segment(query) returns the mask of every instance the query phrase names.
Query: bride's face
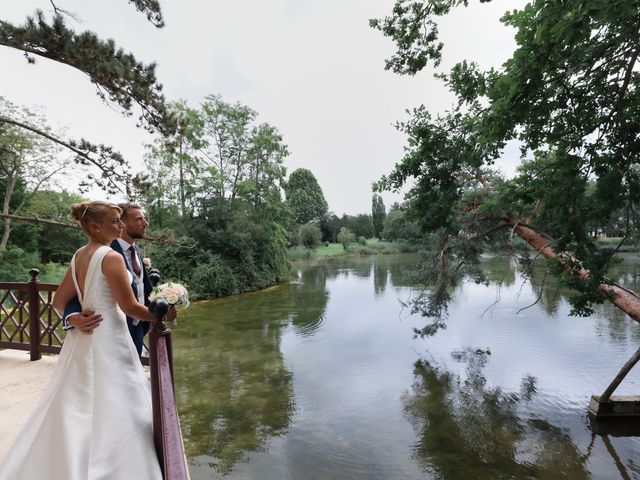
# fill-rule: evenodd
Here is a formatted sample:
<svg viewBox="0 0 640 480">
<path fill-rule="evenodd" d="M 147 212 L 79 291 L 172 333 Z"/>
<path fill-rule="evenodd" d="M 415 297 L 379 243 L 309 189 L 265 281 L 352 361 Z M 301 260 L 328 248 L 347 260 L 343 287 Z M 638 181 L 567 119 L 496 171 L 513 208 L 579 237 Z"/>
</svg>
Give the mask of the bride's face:
<svg viewBox="0 0 640 480">
<path fill-rule="evenodd" d="M 122 225 L 120 218 L 120 214 L 118 210 L 113 209 L 106 215 L 103 218 L 100 222 L 96 222 L 95 235 L 96 240 L 101 241 L 101 243 L 109 243 L 120 236 Z"/>
</svg>

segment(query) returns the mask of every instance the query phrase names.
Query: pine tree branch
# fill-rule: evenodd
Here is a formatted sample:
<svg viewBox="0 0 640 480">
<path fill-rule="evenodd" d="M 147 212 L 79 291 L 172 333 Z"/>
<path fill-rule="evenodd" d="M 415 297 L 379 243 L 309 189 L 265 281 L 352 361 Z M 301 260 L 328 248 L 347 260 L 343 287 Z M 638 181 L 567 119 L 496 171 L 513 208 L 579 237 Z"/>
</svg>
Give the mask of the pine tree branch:
<svg viewBox="0 0 640 480">
<path fill-rule="evenodd" d="M 155 75 L 155 64 L 145 65 L 137 61 L 133 55 L 117 48 L 112 40 L 104 41 L 100 39 L 92 32 L 77 33 L 67 27 L 61 14 L 56 14 L 51 24 L 47 23 L 42 11 L 37 11 L 35 18 L 29 17 L 23 26 L 15 26 L 5 21 L 0 21 L 0 45 L 24 51 L 30 63 L 35 63 L 29 54 L 37 55 L 72 67 L 88 75 L 91 81 L 99 87 L 98 94 L 101 98 L 119 105 L 125 115 L 130 115 L 134 101 L 142 109 L 141 122 L 149 130 L 159 130 L 163 133 L 172 131 L 175 127 L 175 121 L 167 112 L 161 86 L 157 81 Z M 139 10 L 153 7 L 144 5 L 155 2 L 137 0 L 129 0 L 134 2 Z"/>
</svg>

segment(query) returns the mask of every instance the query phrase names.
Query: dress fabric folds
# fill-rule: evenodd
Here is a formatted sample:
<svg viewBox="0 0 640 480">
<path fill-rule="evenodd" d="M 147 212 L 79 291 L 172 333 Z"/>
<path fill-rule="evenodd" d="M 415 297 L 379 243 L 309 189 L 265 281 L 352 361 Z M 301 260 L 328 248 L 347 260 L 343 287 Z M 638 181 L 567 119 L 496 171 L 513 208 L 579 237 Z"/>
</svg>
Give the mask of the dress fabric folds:
<svg viewBox="0 0 640 480">
<path fill-rule="evenodd" d="M 79 299 L 83 307 L 93 309 L 103 317 L 102 323 L 89 335 L 73 329 L 68 333 L 52 376 L 37 407 L 0 464 L 0 480 L 34 480 L 38 479 L 61 480 L 154 480 L 162 477 L 153 441 L 150 383 L 145 375 L 127 327 L 124 313 L 118 308 L 102 270 L 102 261 L 111 248 L 104 246 L 97 249 L 90 260 L 82 295 L 76 279 L 75 255 L 71 262 L 72 276 Z"/>
</svg>

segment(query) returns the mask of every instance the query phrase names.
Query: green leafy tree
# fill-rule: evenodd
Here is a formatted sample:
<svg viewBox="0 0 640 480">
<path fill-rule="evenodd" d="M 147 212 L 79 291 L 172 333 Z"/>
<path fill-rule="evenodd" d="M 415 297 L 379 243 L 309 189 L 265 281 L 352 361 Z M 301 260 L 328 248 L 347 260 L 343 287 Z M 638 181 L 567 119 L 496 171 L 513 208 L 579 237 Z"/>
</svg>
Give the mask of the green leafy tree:
<svg viewBox="0 0 640 480">
<path fill-rule="evenodd" d="M 283 142 L 282 136 L 275 127 L 266 123 L 263 123 L 252 129 L 248 153 L 249 163 L 249 170 L 245 180 L 241 183 L 242 196 L 252 203 L 254 208 L 257 209 L 269 202 L 281 203 L 281 191 L 286 173 L 284 161 L 289 152 L 287 147 Z"/>
<path fill-rule="evenodd" d="M 204 162 L 204 156 L 201 152 L 204 145 L 203 134 L 203 119 L 198 111 L 187 106 L 186 102 L 180 101 L 168 104 L 168 112 L 176 119 L 177 127 L 171 134 L 158 137 L 153 144 L 146 146 L 147 150 L 145 161 L 149 172 L 144 180 L 138 179 L 139 185 L 147 203 L 152 205 L 171 204 L 179 206 L 181 215 L 193 214 L 198 196 L 203 188 L 202 178 L 205 173 Z"/>
<path fill-rule="evenodd" d="M 203 153 L 209 161 L 210 178 L 208 189 L 211 195 L 221 198 L 229 198 L 232 202 L 236 198 L 240 187 L 249 174 L 250 164 L 249 151 L 252 145 L 252 130 L 251 125 L 257 116 L 257 112 L 239 103 L 234 104 L 226 103 L 219 95 L 208 95 L 202 106 L 202 111 L 206 144 L 206 149 Z"/>
<path fill-rule="evenodd" d="M 378 194 L 373 194 L 372 199 L 372 217 L 373 235 L 380 239 L 382 239 L 383 232 L 384 228 L 384 221 L 386 216 L 386 212 L 384 203 L 381 196 Z"/>
<path fill-rule="evenodd" d="M 337 237 L 338 242 L 342 244 L 344 249 L 346 250 L 350 244 L 354 243 L 356 238 L 355 234 L 345 227 L 342 227 Z"/>
<path fill-rule="evenodd" d="M 16 216 L 23 212 L 32 197 L 43 187 L 47 186 L 60 174 L 65 170 L 66 164 L 65 158 L 61 154 L 61 149 L 58 145 L 39 135 L 11 124 L 0 123 L 0 177 L 4 188 L 2 192 L 2 223 L 3 229 L 0 247 L 6 247 L 9 240 L 12 227 L 12 216 Z M 50 128 L 40 114 L 16 106 L 0 97 L 0 115 L 7 115 L 38 126 L 40 131 L 51 132 Z M 24 184 L 23 188 L 18 188 L 20 183 Z"/>
<path fill-rule="evenodd" d="M 353 216 L 344 214 L 342 218 L 342 225 L 349 229 L 357 237 L 371 238 L 374 234 L 372 219 L 371 215 L 367 214 L 360 214 Z"/>
<path fill-rule="evenodd" d="M 322 231 L 323 235 L 323 240 L 334 243 L 337 242 L 337 236 L 340 230 L 341 224 L 341 220 L 334 212 L 329 212 L 326 216 L 320 223 L 320 227 Z"/>
<path fill-rule="evenodd" d="M 507 229 L 525 240 L 545 257 L 554 259 L 552 268 L 581 293 L 572 300 L 575 314 L 591 314 L 593 302 L 611 301 L 635 318 L 640 318 L 640 300 L 612 284 L 603 275 L 612 253 L 596 249 L 588 232 L 589 225 L 609 219 L 613 212 L 622 208 L 629 219 L 640 198 L 639 149 L 637 140 L 640 129 L 640 76 L 637 72 L 640 36 L 638 27 L 639 1 L 597 2 L 532 0 L 521 10 L 506 12 L 501 21 L 515 29 L 516 51 L 501 67 L 483 71 L 473 62 L 461 61 L 447 74 L 438 75 L 458 98 L 453 110 L 435 117 L 423 107 L 414 108 L 411 119 L 398 126 L 408 137 L 407 153 L 393 171 L 376 185 L 381 189 L 397 189 L 414 177 L 410 199 L 424 231 L 434 233 L 436 260 L 428 281 L 441 283 L 416 305 L 424 314 L 442 314 L 441 301 L 449 298 L 445 285 L 466 274 L 481 280 L 476 264 L 479 254 L 494 242 L 508 243 L 509 235 L 488 236 Z M 467 0 L 397 0 L 391 16 L 370 23 L 395 41 L 399 51 L 387 62 L 387 68 L 403 73 L 415 74 L 431 62 L 437 66 L 442 55 L 436 25 L 437 17 L 448 14 L 453 7 L 467 4 Z M 526 155 L 516 177 L 506 181 L 489 170 L 510 140 L 517 140 Z M 586 188 L 592 180 L 596 188 Z"/>
<path fill-rule="evenodd" d="M 421 232 L 417 222 L 408 218 L 408 213 L 406 208 L 395 202 L 391 207 L 384 220 L 383 234 L 383 238 L 388 241 L 403 240 L 411 242 L 418 242 L 421 236 Z"/>
<path fill-rule="evenodd" d="M 40 255 L 40 262 L 44 264 L 51 262 L 62 263 L 68 263 L 76 249 L 86 243 L 86 235 L 78 228 L 71 228 L 60 225 L 37 223 L 36 228 L 37 250 Z M 53 220 L 63 224 L 69 221 L 69 205 L 82 201 L 82 196 L 64 191 L 42 190 L 33 195 L 25 212 L 26 215 Z"/>
<path fill-rule="evenodd" d="M 313 248 L 319 245 L 322 238 L 322 233 L 319 226 L 313 223 L 310 223 L 300 226 L 298 235 L 299 241 L 301 244 L 308 248 Z"/>
<path fill-rule="evenodd" d="M 328 210 L 328 206 L 321 188 L 312 172 L 308 169 L 300 168 L 291 173 L 284 187 L 286 198 L 286 202 L 292 213 L 295 223 L 299 225 L 322 220 L 327 214 Z"/>
</svg>

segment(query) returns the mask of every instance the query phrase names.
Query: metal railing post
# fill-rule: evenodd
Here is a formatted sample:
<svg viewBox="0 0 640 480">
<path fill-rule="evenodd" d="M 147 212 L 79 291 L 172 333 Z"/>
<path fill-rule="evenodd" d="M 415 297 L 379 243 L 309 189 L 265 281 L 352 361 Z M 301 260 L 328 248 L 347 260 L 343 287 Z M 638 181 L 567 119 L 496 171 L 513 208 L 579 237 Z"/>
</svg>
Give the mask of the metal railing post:
<svg viewBox="0 0 640 480">
<path fill-rule="evenodd" d="M 40 305 L 38 290 L 38 282 L 37 278 L 39 271 L 36 267 L 28 271 L 32 278 L 28 284 L 28 304 L 29 314 L 30 360 L 33 361 L 40 360 L 42 356 L 40 348 L 40 323 L 39 319 Z"/>
</svg>

